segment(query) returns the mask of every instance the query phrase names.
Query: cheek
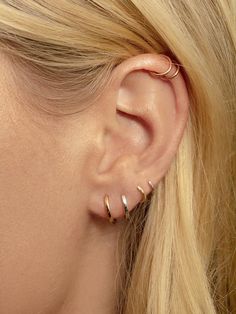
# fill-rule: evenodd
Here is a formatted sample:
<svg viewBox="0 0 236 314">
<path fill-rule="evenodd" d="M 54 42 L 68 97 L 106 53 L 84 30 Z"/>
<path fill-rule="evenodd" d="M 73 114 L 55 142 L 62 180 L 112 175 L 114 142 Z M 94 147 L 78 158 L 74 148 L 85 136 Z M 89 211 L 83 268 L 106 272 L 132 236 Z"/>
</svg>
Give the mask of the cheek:
<svg viewBox="0 0 236 314">
<path fill-rule="evenodd" d="M 35 313 L 50 313 L 55 311 L 60 305 L 59 301 L 65 299 L 66 287 L 68 286 L 71 276 L 71 267 L 67 268 L 71 264 L 70 257 L 65 258 L 66 247 L 62 243 L 58 244 L 58 235 L 56 236 L 56 230 L 49 226 L 50 222 L 34 217 L 18 217 L 10 215 L 1 219 L 0 230 L 0 234 L 1 238 L 0 243 L 1 252 L 0 263 L 0 276 L 1 280 L 0 287 L 0 308 L 2 314 L 15 314 L 22 313 L 26 314 Z M 14 221 L 17 218 L 22 220 L 18 222 Z"/>
<path fill-rule="evenodd" d="M 14 153 L 0 147 L 0 272 L 0 314 L 9 314 L 56 313 L 60 307 L 61 303 L 66 298 L 66 294 L 73 279 L 76 268 L 78 250 L 77 243 L 79 235 L 76 228 L 79 217 L 77 206 L 78 202 L 73 193 L 68 187 L 69 185 L 65 178 L 70 176 L 62 172 L 52 161 L 46 160 L 36 152 L 33 157 L 31 150 L 22 145 L 18 146 L 14 142 Z"/>
</svg>

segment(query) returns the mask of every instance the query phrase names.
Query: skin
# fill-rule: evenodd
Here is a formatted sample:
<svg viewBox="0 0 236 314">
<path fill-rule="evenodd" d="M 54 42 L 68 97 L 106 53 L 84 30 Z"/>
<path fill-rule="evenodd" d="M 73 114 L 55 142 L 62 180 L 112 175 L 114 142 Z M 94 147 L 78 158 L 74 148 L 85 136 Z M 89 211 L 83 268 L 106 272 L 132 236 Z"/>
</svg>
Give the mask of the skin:
<svg viewBox="0 0 236 314">
<path fill-rule="evenodd" d="M 0 61 L 0 214 L 0 314 L 114 314 L 115 294 L 115 279 L 118 266 L 118 262 L 115 257 L 115 249 L 121 226 L 127 222 L 123 219 L 124 211 L 120 198 L 121 193 L 127 196 L 130 211 L 140 201 L 142 196 L 135 186 L 140 184 L 146 193 L 150 193 L 149 179 L 155 186 L 168 170 L 177 150 L 183 134 L 188 116 L 189 102 L 185 83 L 181 74 L 169 82 L 153 77 L 148 71 L 166 71 L 167 63 L 161 55 L 147 54 L 133 57 L 123 62 L 113 70 L 111 80 L 99 99 L 91 106 L 80 112 L 71 115 L 59 116 L 51 115 L 39 109 L 36 104 L 40 101 L 46 108 L 48 105 L 42 96 L 33 96 L 30 92 L 33 88 L 30 82 L 30 76 L 27 84 L 20 79 L 21 74 L 6 55 L 1 54 Z M 103 195 L 109 193 L 112 215 L 120 222 L 115 225 L 109 223 L 103 201 Z M 44 90 L 41 95 L 45 93 L 53 95 L 53 90 Z M 37 87 L 41 91 L 42 85 Z"/>
</svg>

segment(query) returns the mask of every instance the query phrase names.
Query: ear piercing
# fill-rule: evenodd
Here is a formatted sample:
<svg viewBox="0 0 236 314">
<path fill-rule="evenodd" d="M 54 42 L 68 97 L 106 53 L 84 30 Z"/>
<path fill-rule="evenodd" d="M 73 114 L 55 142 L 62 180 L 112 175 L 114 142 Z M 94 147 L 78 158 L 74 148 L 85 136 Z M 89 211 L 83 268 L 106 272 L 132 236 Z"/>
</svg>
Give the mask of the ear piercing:
<svg viewBox="0 0 236 314">
<path fill-rule="evenodd" d="M 109 222 L 114 224 L 116 223 L 116 219 L 112 217 L 110 207 L 109 200 L 109 196 L 106 194 L 104 198 L 104 203 L 108 214 L 109 220 Z"/>
<path fill-rule="evenodd" d="M 177 67 L 175 71 L 172 75 L 168 76 L 168 74 L 172 71 L 174 64 L 172 60 L 168 56 L 164 55 L 162 56 L 168 61 L 169 65 L 167 70 L 161 73 L 159 73 L 155 71 L 150 71 L 152 74 L 156 76 L 161 78 L 163 80 L 170 80 L 177 76 L 180 70 L 180 68 L 179 64 L 175 63 L 176 67 Z"/>
<path fill-rule="evenodd" d="M 109 202 L 109 196 L 106 194 L 104 197 L 104 201 L 105 207 L 107 211 L 108 217 L 110 223 L 115 224 L 117 221 L 117 219 L 112 217 L 111 210 Z M 128 203 L 127 199 L 125 195 L 121 195 L 121 200 L 123 205 L 124 211 L 124 217 L 126 220 L 130 220 L 130 212 L 128 208 Z M 137 188 L 140 192 L 142 196 L 142 200 L 141 201 L 142 203 L 146 201 L 147 197 L 142 187 L 138 186 L 137 187 Z M 151 188 L 151 192 L 155 191 L 154 190 L 154 186 L 153 184 L 149 179 L 148 183 Z"/>
<path fill-rule="evenodd" d="M 130 215 L 127 202 L 127 199 L 125 195 L 121 195 L 121 198 L 123 205 L 125 213 L 125 219 L 128 220 L 130 219 Z"/>
<path fill-rule="evenodd" d="M 141 192 L 142 196 L 142 201 L 140 202 L 145 202 L 147 197 L 143 189 L 139 186 L 137 186 L 137 189 Z"/>
<path fill-rule="evenodd" d="M 149 179 L 148 183 L 152 190 L 153 191 L 154 190 L 154 186 L 150 180 Z"/>
</svg>

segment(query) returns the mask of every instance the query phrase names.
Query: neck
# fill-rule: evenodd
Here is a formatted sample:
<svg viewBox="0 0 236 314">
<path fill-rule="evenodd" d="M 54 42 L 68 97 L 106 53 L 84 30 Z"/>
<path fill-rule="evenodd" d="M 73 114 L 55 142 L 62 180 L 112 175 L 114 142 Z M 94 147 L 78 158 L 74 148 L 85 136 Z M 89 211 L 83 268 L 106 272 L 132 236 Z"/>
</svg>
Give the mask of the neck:
<svg viewBox="0 0 236 314">
<path fill-rule="evenodd" d="M 70 286 L 66 300 L 62 308 L 58 314 L 111 314 L 115 314 L 116 294 L 116 275 L 118 270 L 118 266 L 116 253 L 118 236 L 119 235 L 117 226 L 112 225 L 104 228 L 104 223 L 94 222 L 93 220 L 93 226 L 90 226 L 90 230 L 86 228 L 79 250 L 78 266 L 73 281 Z"/>
</svg>

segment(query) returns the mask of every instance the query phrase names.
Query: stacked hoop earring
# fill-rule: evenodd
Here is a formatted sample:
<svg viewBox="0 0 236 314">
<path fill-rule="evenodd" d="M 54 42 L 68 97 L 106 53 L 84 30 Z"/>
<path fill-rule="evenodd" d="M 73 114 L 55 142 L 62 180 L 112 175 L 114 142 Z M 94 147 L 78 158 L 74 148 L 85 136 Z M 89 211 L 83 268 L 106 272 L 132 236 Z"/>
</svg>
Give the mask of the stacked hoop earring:
<svg viewBox="0 0 236 314">
<path fill-rule="evenodd" d="M 113 217 L 111 213 L 111 209 L 109 201 L 109 196 L 106 194 L 104 197 L 104 203 L 108 216 L 109 222 L 113 224 L 117 223 L 117 219 Z M 130 211 L 128 207 L 128 202 L 126 197 L 123 193 L 121 196 L 121 200 L 123 205 L 124 211 L 124 217 L 126 220 L 130 220 Z M 137 187 L 138 191 L 140 192 L 142 196 L 142 200 L 141 201 L 142 203 L 146 201 L 147 197 L 147 196 L 142 187 L 138 186 Z M 148 183 L 151 188 L 151 192 L 155 191 L 154 190 L 154 186 L 150 180 L 149 179 Z"/>
<path fill-rule="evenodd" d="M 159 73 L 155 71 L 150 71 L 153 75 L 158 77 L 162 79 L 163 80 L 170 80 L 177 76 L 179 74 L 180 68 L 179 64 L 173 62 L 170 58 L 170 57 L 163 55 L 164 58 L 168 61 L 169 65 L 166 71 Z M 174 66 L 175 65 L 176 65 L 176 69 L 174 73 L 171 75 L 169 75 L 172 70 Z"/>
</svg>

